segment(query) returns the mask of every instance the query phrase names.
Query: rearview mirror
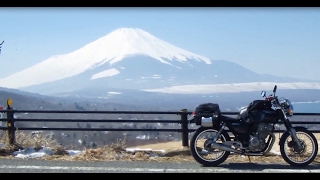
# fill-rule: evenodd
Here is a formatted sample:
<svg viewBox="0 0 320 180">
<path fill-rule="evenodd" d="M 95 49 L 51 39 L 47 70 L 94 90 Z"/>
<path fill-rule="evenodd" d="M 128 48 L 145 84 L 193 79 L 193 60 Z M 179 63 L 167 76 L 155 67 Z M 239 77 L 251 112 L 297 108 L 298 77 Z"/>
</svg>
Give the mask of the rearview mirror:
<svg viewBox="0 0 320 180">
<path fill-rule="evenodd" d="M 263 90 L 261 93 L 262 98 L 263 97 L 266 97 L 266 91 Z"/>
</svg>

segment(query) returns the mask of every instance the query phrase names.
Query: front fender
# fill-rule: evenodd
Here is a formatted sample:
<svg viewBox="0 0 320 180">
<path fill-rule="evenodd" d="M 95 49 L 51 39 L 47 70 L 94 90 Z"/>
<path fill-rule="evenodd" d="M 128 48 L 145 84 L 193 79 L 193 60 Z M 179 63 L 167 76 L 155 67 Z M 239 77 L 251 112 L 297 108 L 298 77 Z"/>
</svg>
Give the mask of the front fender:
<svg viewBox="0 0 320 180">
<path fill-rule="evenodd" d="M 195 116 L 193 116 L 188 119 L 188 124 L 196 123 L 195 118 Z"/>
<path fill-rule="evenodd" d="M 296 131 L 301 130 L 307 130 L 307 128 L 302 126 L 295 126 L 297 127 L 293 127 Z M 283 138 L 285 134 L 289 134 L 289 131 L 288 130 L 284 132 L 281 137 L 279 141 L 279 146 L 282 138 L 282 136 Z"/>
</svg>

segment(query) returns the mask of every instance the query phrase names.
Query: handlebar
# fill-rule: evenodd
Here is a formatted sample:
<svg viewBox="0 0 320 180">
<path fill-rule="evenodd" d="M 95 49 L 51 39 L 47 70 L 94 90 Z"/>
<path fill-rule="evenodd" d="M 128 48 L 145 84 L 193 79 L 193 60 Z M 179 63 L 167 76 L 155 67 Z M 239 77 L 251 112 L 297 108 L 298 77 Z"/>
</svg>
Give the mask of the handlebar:
<svg viewBox="0 0 320 180">
<path fill-rule="evenodd" d="M 277 85 L 275 85 L 273 91 L 273 93 L 274 95 L 277 89 Z"/>
<path fill-rule="evenodd" d="M 270 101 L 271 101 L 272 104 L 276 106 L 280 106 L 280 104 L 277 96 L 273 96 L 272 94 L 270 95 L 269 96 L 265 98 L 265 100 Z"/>
</svg>

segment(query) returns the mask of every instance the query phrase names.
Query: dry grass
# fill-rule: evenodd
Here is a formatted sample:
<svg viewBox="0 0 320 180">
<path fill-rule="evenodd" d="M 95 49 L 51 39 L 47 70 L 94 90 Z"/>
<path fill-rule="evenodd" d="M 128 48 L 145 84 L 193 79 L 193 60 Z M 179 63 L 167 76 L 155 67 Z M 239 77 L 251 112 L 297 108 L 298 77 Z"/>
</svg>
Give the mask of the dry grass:
<svg viewBox="0 0 320 180">
<path fill-rule="evenodd" d="M 54 153 L 55 154 L 59 154 L 63 155 L 67 154 L 66 150 L 55 140 L 48 137 L 46 134 L 42 133 L 36 133 L 38 134 L 21 132 L 17 131 L 15 135 L 15 140 L 16 142 L 12 145 L 8 144 L 9 140 L 8 141 L 9 137 L 7 133 L 2 133 L 0 136 L 0 143 L 5 145 L 0 149 L 0 156 L 12 156 L 13 152 L 19 150 L 27 148 L 35 148 L 35 150 L 39 150 L 43 148 L 44 147 L 51 147 Z"/>
<path fill-rule="evenodd" d="M 170 150 L 163 153 L 149 151 L 145 151 L 127 152 L 124 148 L 120 149 L 116 148 L 116 149 L 112 146 L 106 146 L 102 148 L 92 149 L 87 149 L 83 151 L 83 152 L 73 156 L 46 156 L 41 159 L 48 160 L 55 160 L 78 161 L 141 161 L 164 162 L 179 162 L 177 163 L 186 162 L 195 162 L 188 148 L 182 148 L 174 150 Z M 247 156 L 234 155 L 230 155 L 226 162 L 256 162 L 275 163 L 284 162 L 281 156 L 272 155 L 264 157 L 250 157 L 250 160 Z M 156 157 L 153 155 L 157 155 Z"/>
<path fill-rule="evenodd" d="M 119 140 L 115 143 L 110 145 L 95 149 L 85 149 L 80 153 L 69 157 L 67 151 L 56 142 L 55 140 L 47 138 L 46 134 L 37 134 L 37 135 L 18 132 L 16 136 L 16 146 L 11 146 L 7 145 L 0 149 L 0 155 L 4 158 L 13 158 L 12 153 L 18 148 L 36 147 L 40 149 L 44 146 L 53 148 L 54 154 L 42 157 L 41 159 L 48 160 L 84 161 L 145 161 L 168 162 L 194 162 L 193 158 L 188 147 L 182 147 L 181 142 L 171 142 L 152 144 L 139 146 L 135 148 L 159 150 L 165 150 L 165 154 L 158 151 L 146 151 L 126 152 L 126 140 Z M 230 155 L 226 162 L 253 162 L 260 163 L 258 162 L 271 163 L 285 163 L 281 156 L 273 155 L 263 156 L 265 157 L 257 156 L 251 156 L 250 159 L 246 156 L 234 155 Z M 8 141 L 5 134 L 0 139 L 0 143 L 6 144 L 4 143 Z M 318 156 L 315 161 L 315 163 L 320 162 L 320 157 Z M 278 148 L 276 141 L 275 147 Z M 317 138 L 320 137 L 317 133 Z"/>
<path fill-rule="evenodd" d="M 182 142 L 180 141 L 173 141 L 171 142 L 161 143 L 145 145 L 134 147 L 136 148 L 147 149 L 162 150 L 166 150 L 167 153 L 162 157 L 158 159 L 162 160 L 165 159 L 176 161 L 194 161 L 194 160 L 191 156 L 190 152 L 188 148 L 183 148 L 182 146 Z M 285 162 L 281 156 L 270 153 L 266 156 L 243 156 L 235 154 L 230 155 L 226 162 L 252 162 L 279 163 L 285 163 Z M 279 144 L 279 138 L 281 137 L 282 133 L 276 133 L 276 140 L 275 142 L 272 150 L 278 152 L 280 152 L 278 142 Z M 320 156 L 318 155 L 315 160 L 314 163 L 319 163 L 320 161 Z M 320 133 L 316 133 L 314 134 L 316 137 L 318 141 L 320 138 Z"/>
<path fill-rule="evenodd" d="M 140 151 L 130 152 L 126 151 L 125 141 L 118 140 L 118 142 L 110 145 L 111 146 L 105 146 L 101 148 L 93 149 L 86 149 L 80 153 L 72 156 L 46 156 L 42 159 L 49 160 L 57 160 L 80 161 L 151 161 L 162 162 L 167 161 L 174 162 L 193 161 L 193 158 L 189 155 L 191 155 L 189 149 L 184 149 L 173 151 L 169 151 L 164 153 L 157 151 Z"/>
<path fill-rule="evenodd" d="M 143 161 L 166 162 L 194 162 L 194 160 L 190 153 L 189 147 L 182 147 L 180 142 L 172 142 L 160 143 L 140 146 L 137 148 L 145 149 L 145 148 L 149 149 L 150 148 L 154 150 L 165 150 L 165 154 L 158 151 L 145 151 L 127 152 L 126 149 L 125 140 L 123 141 L 120 140 L 116 143 L 111 145 L 100 148 L 94 149 L 85 149 L 83 152 L 73 156 L 63 156 L 59 155 L 51 156 L 46 156 L 41 159 L 48 160 L 56 160 L 79 161 Z M 226 162 L 261 162 L 261 161 L 269 163 L 276 162 L 284 162 L 280 156 L 272 155 L 265 157 L 250 157 L 250 161 L 248 157 L 237 155 L 231 155 Z"/>
</svg>

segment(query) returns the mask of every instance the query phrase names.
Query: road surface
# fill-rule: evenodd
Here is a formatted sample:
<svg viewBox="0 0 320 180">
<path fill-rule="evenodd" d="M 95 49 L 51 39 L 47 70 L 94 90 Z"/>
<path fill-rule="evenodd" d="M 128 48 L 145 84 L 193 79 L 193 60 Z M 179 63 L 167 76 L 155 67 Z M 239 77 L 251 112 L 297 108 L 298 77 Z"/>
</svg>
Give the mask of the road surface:
<svg viewBox="0 0 320 180">
<path fill-rule="evenodd" d="M 304 168 L 293 168 L 286 164 L 268 164 L 246 163 L 238 163 L 222 164 L 218 167 L 204 167 L 194 162 L 175 163 L 161 162 L 124 162 L 120 161 L 108 162 L 97 162 L 69 161 L 49 161 L 33 159 L 0 159 L 1 162 L 0 167 L 0 173 L 155 173 L 153 172 L 162 173 L 237 173 L 241 172 L 246 173 L 286 173 L 290 172 L 303 173 L 320 173 L 320 164 L 314 164 Z"/>
</svg>

